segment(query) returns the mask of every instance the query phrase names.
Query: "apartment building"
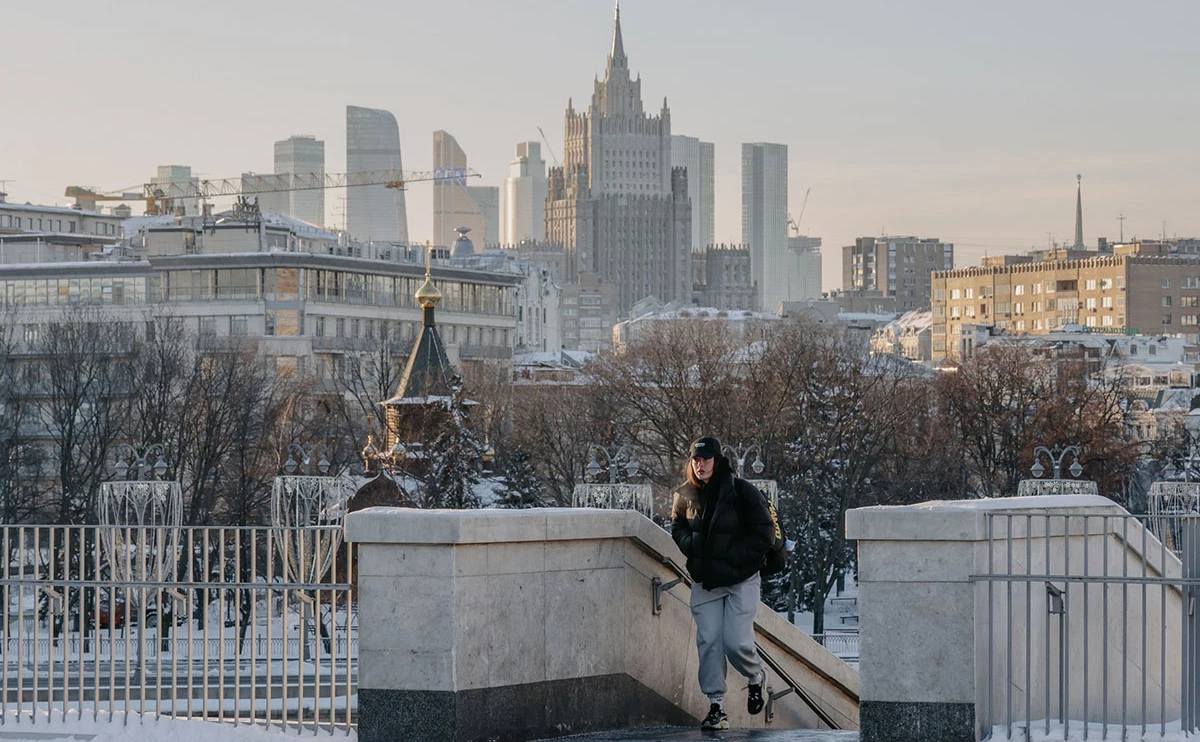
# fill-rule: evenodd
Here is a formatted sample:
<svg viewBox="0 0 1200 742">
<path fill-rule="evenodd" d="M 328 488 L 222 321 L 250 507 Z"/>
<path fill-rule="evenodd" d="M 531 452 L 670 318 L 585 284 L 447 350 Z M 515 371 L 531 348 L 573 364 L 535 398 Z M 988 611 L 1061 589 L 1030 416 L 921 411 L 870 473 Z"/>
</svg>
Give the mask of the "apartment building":
<svg viewBox="0 0 1200 742">
<path fill-rule="evenodd" d="M 1112 255 L 1034 261 L 1013 255 L 987 260 L 981 267 L 935 272 L 932 278 L 932 353 L 934 360 L 955 360 L 969 354 L 981 331 L 1017 334 L 1045 334 L 1078 325 L 1086 331 L 1178 336 L 1191 343 L 1200 342 L 1200 254 L 1179 251 L 1176 245 L 1165 243 L 1139 243 L 1115 246 Z"/>
</svg>

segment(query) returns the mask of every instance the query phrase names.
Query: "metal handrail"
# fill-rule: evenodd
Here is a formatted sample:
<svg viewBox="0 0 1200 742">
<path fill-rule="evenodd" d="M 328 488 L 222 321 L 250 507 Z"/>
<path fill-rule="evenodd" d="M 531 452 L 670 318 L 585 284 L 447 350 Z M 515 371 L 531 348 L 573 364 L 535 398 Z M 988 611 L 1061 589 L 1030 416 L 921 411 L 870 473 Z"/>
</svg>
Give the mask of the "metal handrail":
<svg viewBox="0 0 1200 742">
<path fill-rule="evenodd" d="M 754 648 L 764 661 L 788 687 L 777 693 L 769 693 L 765 710 L 766 720 L 769 724 L 774 716 L 772 707 L 775 700 L 794 692 L 817 717 L 831 729 L 839 729 L 838 725 L 827 712 L 820 707 L 808 692 L 803 689 L 762 646 L 756 639 Z M 662 564 L 677 577 L 669 583 L 664 583 L 656 576 L 651 579 L 654 600 L 657 601 L 661 592 L 678 584 L 684 584 L 690 589 L 693 584 L 689 574 L 670 557 L 661 554 L 651 546 L 634 538 L 635 543 L 646 553 L 659 558 Z M 794 652 L 787 652 L 815 674 L 836 687 L 845 695 L 851 698 L 857 703 L 859 696 L 806 658 Z M 779 640 L 755 620 L 755 629 L 760 631 L 777 640 Z"/>
</svg>

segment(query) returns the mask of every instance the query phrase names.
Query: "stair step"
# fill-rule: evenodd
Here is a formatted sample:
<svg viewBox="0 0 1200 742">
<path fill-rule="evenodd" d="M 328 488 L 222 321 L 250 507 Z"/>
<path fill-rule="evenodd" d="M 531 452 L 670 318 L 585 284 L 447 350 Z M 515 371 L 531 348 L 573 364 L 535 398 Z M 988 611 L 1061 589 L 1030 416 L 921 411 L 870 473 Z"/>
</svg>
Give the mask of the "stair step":
<svg viewBox="0 0 1200 742">
<path fill-rule="evenodd" d="M 697 727 L 660 727 L 654 728 L 599 732 L 547 740 L 542 742 L 684 742 L 714 739 L 714 733 L 702 731 Z M 860 736 L 857 731 L 801 730 L 789 729 L 758 729 L 738 730 L 734 729 L 716 733 L 723 742 L 858 742 Z"/>
</svg>

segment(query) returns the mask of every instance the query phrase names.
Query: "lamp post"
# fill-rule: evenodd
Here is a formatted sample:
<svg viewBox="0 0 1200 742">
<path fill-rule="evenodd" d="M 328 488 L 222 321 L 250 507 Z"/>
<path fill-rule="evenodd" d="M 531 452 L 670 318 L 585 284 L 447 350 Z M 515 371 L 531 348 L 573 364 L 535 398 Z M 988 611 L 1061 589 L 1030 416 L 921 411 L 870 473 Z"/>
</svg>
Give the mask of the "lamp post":
<svg viewBox="0 0 1200 742">
<path fill-rule="evenodd" d="M 1035 479 L 1023 479 L 1018 484 L 1018 496 L 1030 496 L 1072 494 L 1099 494 L 1097 482 L 1090 480 L 1068 479 L 1063 477 L 1063 465 L 1069 453 L 1073 458 L 1073 462 L 1067 469 L 1071 476 L 1077 478 L 1083 474 L 1083 468 L 1080 461 L 1081 449 L 1077 444 L 1064 446 L 1057 444 L 1050 448 L 1041 445 L 1033 449 L 1034 462 L 1030 471 Z M 1052 475 L 1049 479 L 1040 479 L 1047 471 L 1042 462 L 1044 456 L 1051 465 Z"/>
<path fill-rule="evenodd" d="M 728 457 L 736 466 L 736 477 L 745 478 L 745 465 L 751 461 L 750 468 L 756 477 L 760 477 L 764 471 L 765 467 L 760 446 L 756 444 L 735 447 L 726 443 L 722 448 L 722 453 Z M 778 507 L 778 482 L 773 479 L 754 478 L 747 480 L 752 484 L 770 500 L 773 507 Z"/>
<path fill-rule="evenodd" d="M 306 445 L 291 443 L 288 448 L 288 457 L 282 467 L 286 473 L 275 478 L 272 493 L 271 511 L 272 515 L 271 532 L 285 572 L 285 578 L 289 583 L 317 585 L 331 568 L 342 537 L 341 525 L 351 492 L 340 477 L 327 476 L 331 467 L 324 444 Z M 296 588 L 296 596 L 301 604 L 301 641 L 303 662 L 311 660 L 308 639 L 310 620 L 316 617 L 317 604 L 312 595 L 302 588 Z"/>
<path fill-rule="evenodd" d="M 735 447 L 726 443 L 722 448 L 722 453 L 731 459 L 736 465 L 735 475 L 740 478 L 744 478 L 745 463 L 753 457 L 751 467 L 755 475 L 761 475 L 765 468 L 760 447 L 756 444 Z"/>
<path fill-rule="evenodd" d="M 652 514 L 652 489 L 650 484 L 634 484 L 627 481 L 638 475 L 639 467 L 632 446 L 620 445 L 608 447 L 594 443 L 589 445 L 589 460 L 584 471 L 584 483 L 576 484 L 572 496 L 572 506 L 638 510 L 649 518 Z M 607 483 L 594 482 L 607 470 Z"/>
<path fill-rule="evenodd" d="M 634 455 L 633 449 L 627 445 L 608 447 L 593 443 L 589 447 L 589 462 L 585 469 L 585 480 L 594 482 L 604 469 L 608 469 L 608 484 L 615 484 L 620 483 L 622 471 L 626 474 L 625 479 L 632 478 L 637 475 L 639 466 Z"/>
<path fill-rule="evenodd" d="M 98 502 L 98 520 L 101 526 L 101 540 L 113 579 L 126 584 L 125 593 L 126 612 L 135 607 L 139 611 L 136 670 L 139 681 L 143 673 L 143 647 L 147 602 L 153 602 L 158 608 L 158 631 L 170 625 L 166 620 L 161 589 L 149 591 L 153 597 L 147 599 L 127 585 L 137 582 L 174 582 L 180 549 L 180 529 L 182 517 L 182 494 L 179 482 L 162 480 L 168 470 L 165 445 L 158 443 L 136 447 L 122 442 L 116 449 L 114 471 L 118 479 L 101 484 Z M 167 593 L 178 603 L 186 603 L 186 597 L 176 589 L 166 589 Z M 117 611 L 117 596 L 115 588 L 109 595 L 110 611 Z M 125 631 L 132 631 L 127 620 Z"/>
<path fill-rule="evenodd" d="M 1061 474 L 1063 461 L 1067 454 L 1073 454 L 1074 462 L 1069 469 L 1072 476 L 1077 478 L 1084 472 L 1080 462 L 1080 448 L 1076 445 L 1069 445 L 1064 447 L 1057 444 L 1051 449 L 1044 446 L 1039 446 L 1034 449 L 1034 463 L 1031 468 L 1031 472 L 1035 478 L 1039 478 L 1046 472 L 1040 461 L 1042 455 L 1048 456 L 1053 468 L 1053 473 L 1051 479 L 1057 480 L 1062 478 Z"/>
<path fill-rule="evenodd" d="M 1200 524 L 1193 516 L 1200 511 L 1200 482 L 1191 482 L 1191 474 L 1200 461 L 1200 407 L 1192 410 L 1185 416 L 1184 425 L 1187 437 L 1187 454 L 1181 459 L 1183 481 L 1175 481 L 1179 473 L 1170 456 L 1164 471 L 1165 481 L 1158 481 L 1151 484 L 1148 505 L 1151 527 L 1162 543 L 1182 557 L 1184 543 L 1200 543 L 1196 536 L 1185 536 L 1184 531 L 1200 528 Z"/>
</svg>

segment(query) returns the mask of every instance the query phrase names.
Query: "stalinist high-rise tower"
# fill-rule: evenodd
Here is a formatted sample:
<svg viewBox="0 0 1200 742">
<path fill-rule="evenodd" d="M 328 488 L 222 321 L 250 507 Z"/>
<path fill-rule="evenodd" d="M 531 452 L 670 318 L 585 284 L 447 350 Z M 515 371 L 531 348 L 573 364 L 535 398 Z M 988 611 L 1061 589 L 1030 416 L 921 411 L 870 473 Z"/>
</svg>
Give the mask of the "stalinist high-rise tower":
<svg viewBox="0 0 1200 742">
<path fill-rule="evenodd" d="M 567 255 L 567 282 L 577 282 L 579 274 L 597 274 L 601 282 L 616 286 L 618 311 L 625 312 L 633 303 L 648 296 L 689 303 L 691 292 L 691 207 L 688 197 L 686 169 L 671 167 L 671 116 L 665 98 L 660 112 L 652 117 L 643 110 L 640 77 L 632 80 L 623 44 L 618 5 L 604 79 L 595 81 L 591 102 L 586 112 L 576 111 L 570 101 L 565 115 L 564 165 L 550 170 L 545 215 L 547 240 L 564 245 Z"/>
</svg>

